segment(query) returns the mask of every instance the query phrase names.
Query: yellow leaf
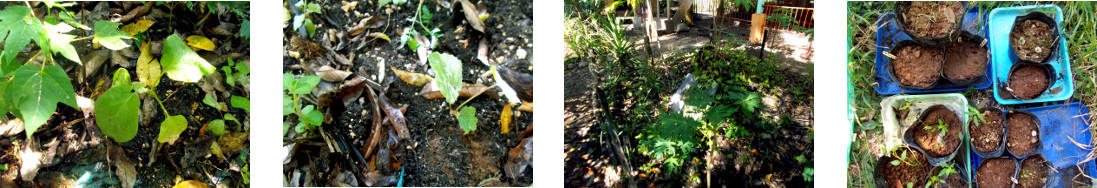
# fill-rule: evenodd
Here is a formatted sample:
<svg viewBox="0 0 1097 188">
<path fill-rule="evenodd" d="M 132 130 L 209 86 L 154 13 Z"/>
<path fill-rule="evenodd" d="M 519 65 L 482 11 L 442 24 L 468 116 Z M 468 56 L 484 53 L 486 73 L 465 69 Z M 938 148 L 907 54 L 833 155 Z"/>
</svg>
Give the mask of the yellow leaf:
<svg viewBox="0 0 1097 188">
<path fill-rule="evenodd" d="M 512 112 L 511 107 L 511 103 L 506 103 L 502 112 L 500 116 L 500 122 L 502 133 L 505 134 L 509 133 L 509 124 L 511 120 L 511 114 Z"/>
<path fill-rule="evenodd" d="M 144 83 L 151 88 L 155 88 L 158 84 L 160 80 L 162 74 L 160 65 L 158 60 L 154 59 L 151 54 L 149 49 L 150 43 L 146 42 L 142 45 L 141 45 L 139 58 L 138 58 L 136 71 L 138 75 L 139 81 Z"/>
<path fill-rule="evenodd" d="M 208 188 L 208 185 L 196 180 L 189 180 L 185 181 L 179 183 L 172 187 L 174 188 Z"/>
<path fill-rule="evenodd" d="M 186 40 L 186 44 L 192 47 L 209 51 L 213 51 L 216 46 L 215 45 L 212 41 L 205 37 L 196 35 L 190 35 L 192 36 L 188 36 Z"/>
<path fill-rule="evenodd" d="M 413 73 L 397 69 L 390 65 L 390 69 L 392 69 L 399 78 L 407 83 L 415 86 L 420 87 L 429 82 L 433 81 L 433 78 L 427 75 L 418 73 Z"/>
<path fill-rule="evenodd" d="M 148 30 L 155 21 L 149 20 L 140 20 L 134 23 L 128 24 L 122 27 L 121 30 L 129 34 L 130 36 L 134 36 L 140 33 Z"/>
<path fill-rule="evenodd" d="M 386 41 L 387 42 L 391 42 L 390 38 L 385 34 L 379 32 L 369 33 L 369 37 L 377 39 L 382 39 Z"/>
</svg>

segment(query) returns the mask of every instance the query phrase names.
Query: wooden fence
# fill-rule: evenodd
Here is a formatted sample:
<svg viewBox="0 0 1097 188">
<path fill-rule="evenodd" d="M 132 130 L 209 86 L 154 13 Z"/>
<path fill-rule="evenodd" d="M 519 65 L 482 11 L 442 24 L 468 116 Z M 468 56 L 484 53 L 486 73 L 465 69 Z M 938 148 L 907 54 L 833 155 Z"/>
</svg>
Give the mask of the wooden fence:
<svg viewBox="0 0 1097 188">
<path fill-rule="evenodd" d="M 768 15 L 779 14 L 783 13 L 797 21 L 796 26 L 808 28 L 813 28 L 814 24 L 814 9 L 810 8 L 786 6 L 774 5 L 763 5 L 763 13 Z M 735 11 L 729 15 L 730 18 L 750 22 L 751 15 L 754 11 L 754 9 L 746 10 L 744 9 L 740 9 Z M 769 21 L 765 24 L 767 29 L 792 30 L 792 24 L 781 25 L 775 21 Z M 788 10 L 784 12 L 780 12 L 783 10 Z"/>
</svg>

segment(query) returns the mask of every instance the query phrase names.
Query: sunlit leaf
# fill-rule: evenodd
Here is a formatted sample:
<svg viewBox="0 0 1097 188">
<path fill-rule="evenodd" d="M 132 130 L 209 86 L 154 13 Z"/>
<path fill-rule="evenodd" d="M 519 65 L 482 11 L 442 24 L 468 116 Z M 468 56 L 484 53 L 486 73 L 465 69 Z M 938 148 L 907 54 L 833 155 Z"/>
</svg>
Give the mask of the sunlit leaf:
<svg viewBox="0 0 1097 188">
<path fill-rule="evenodd" d="M 511 120 L 511 114 L 512 112 L 511 107 L 511 103 L 506 103 L 504 106 L 503 110 L 500 115 L 500 120 L 501 132 L 504 134 L 509 133 L 509 124 Z"/>
<path fill-rule="evenodd" d="M 42 22 L 31 15 L 31 8 L 24 6 L 12 6 L 0 11 L 0 40 L 4 41 L 2 60 L 5 64 L 12 62 L 20 51 L 29 44 L 31 40 L 35 40 L 41 46 L 47 46 L 42 36 L 45 32 Z M 11 70 L 4 70 L 5 73 L 15 70 Z M 5 66 L 5 68 L 17 68 L 15 67 L 9 67 Z"/>
<path fill-rule="evenodd" d="M 301 121 L 307 123 L 311 125 L 321 125 L 323 121 L 323 115 L 320 111 L 316 110 L 315 111 L 315 106 L 311 105 L 309 105 L 304 108 L 303 108 L 301 112 L 304 116 L 299 118 L 300 120 Z"/>
<path fill-rule="evenodd" d="M 109 49 L 114 50 L 118 50 L 131 46 L 122 39 L 131 39 L 132 37 L 126 33 L 121 31 L 117 29 L 120 24 L 118 23 L 107 21 L 101 21 L 103 20 L 94 22 L 95 33 L 93 40 L 97 43 Z"/>
<path fill-rule="evenodd" d="M 225 124 L 224 120 L 220 119 L 219 119 L 211 121 L 207 125 L 207 130 L 211 131 L 214 134 L 220 136 L 224 134 L 225 132 Z"/>
<path fill-rule="evenodd" d="M 158 84 L 162 75 L 161 68 L 159 61 L 153 58 L 150 52 L 149 47 L 150 46 L 147 42 L 140 46 L 140 54 L 138 58 L 136 68 L 136 72 L 138 76 L 139 81 L 153 88 L 155 88 Z"/>
<path fill-rule="evenodd" d="M 59 14 L 59 17 L 66 23 L 74 27 L 79 28 L 85 30 L 90 30 L 91 28 L 87 26 L 80 23 L 74 19 L 68 14 L 67 14 L 61 13 L 63 14 Z"/>
<path fill-rule="evenodd" d="M 470 107 L 465 107 L 460 110 L 460 117 L 458 117 L 459 123 L 465 134 L 467 134 L 472 131 L 476 131 L 478 119 L 475 115 L 476 109 L 477 108 L 469 106 Z"/>
<path fill-rule="evenodd" d="M 208 185 L 196 180 L 187 180 L 182 182 L 181 182 L 173 186 L 172 188 L 208 188 Z"/>
<path fill-rule="evenodd" d="M 186 129 L 188 125 L 187 121 L 185 117 L 181 115 L 174 115 L 172 116 L 167 116 L 164 121 L 160 125 L 160 132 L 157 141 L 161 143 L 174 143 L 178 138 L 181 133 Z"/>
<path fill-rule="evenodd" d="M 213 51 L 216 47 L 216 46 L 212 41 L 205 37 L 197 35 L 189 35 L 186 40 L 186 44 L 193 47 L 209 51 Z"/>
<path fill-rule="evenodd" d="M 250 112 L 250 100 L 247 98 L 233 95 L 230 99 L 230 103 L 232 107 L 243 109 Z"/>
<path fill-rule="evenodd" d="M 432 52 L 429 57 L 429 62 L 432 68 L 436 73 L 436 83 L 448 103 L 453 104 L 457 99 L 462 86 L 462 63 L 459 59 L 452 55 L 447 53 L 440 54 L 436 52 Z"/>
<path fill-rule="evenodd" d="M 167 74 L 169 78 L 179 81 L 188 82 L 196 82 L 201 79 L 204 75 L 210 74 L 214 72 L 215 68 L 191 49 L 176 35 L 171 35 L 164 41 L 163 54 L 161 64 L 163 72 Z"/>
</svg>

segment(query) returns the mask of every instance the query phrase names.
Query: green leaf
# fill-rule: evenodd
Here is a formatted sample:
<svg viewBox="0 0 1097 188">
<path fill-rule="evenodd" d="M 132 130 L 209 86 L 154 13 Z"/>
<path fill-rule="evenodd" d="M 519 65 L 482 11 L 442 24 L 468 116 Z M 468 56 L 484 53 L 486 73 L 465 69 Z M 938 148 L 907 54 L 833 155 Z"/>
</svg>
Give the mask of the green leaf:
<svg viewBox="0 0 1097 188">
<path fill-rule="evenodd" d="M 283 136 L 284 136 L 289 133 L 288 132 L 291 126 L 288 123 L 284 122 L 283 123 Z"/>
<path fill-rule="evenodd" d="M 298 31 L 303 24 L 305 19 L 304 14 L 300 15 L 293 16 L 293 29 Z"/>
<path fill-rule="evenodd" d="M 250 112 L 250 100 L 247 98 L 242 97 L 233 95 L 230 99 L 231 99 L 230 103 L 232 107 L 243 109 Z"/>
<path fill-rule="evenodd" d="M 306 8 L 305 11 L 308 13 L 312 13 L 321 14 L 321 8 L 318 4 L 314 3 L 309 3 Z"/>
<path fill-rule="evenodd" d="M 231 87 L 235 87 L 235 80 L 233 77 L 232 70 L 230 66 L 224 66 L 222 67 L 221 68 L 222 72 L 224 72 L 225 79 L 224 79 L 227 84 Z"/>
<path fill-rule="evenodd" d="M 131 46 L 122 39 L 129 39 L 133 38 L 126 33 L 118 30 L 119 23 L 108 21 L 99 20 L 94 23 L 95 32 L 93 40 L 103 46 L 109 49 L 114 50 L 119 50 Z"/>
<path fill-rule="evenodd" d="M 250 39 L 250 20 L 245 20 L 245 21 L 241 23 L 241 27 L 239 31 L 241 37 L 243 37 L 245 41 L 251 40 Z"/>
<path fill-rule="evenodd" d="M 220 119 L 217 120 L 214 120 L 210 122 L 205 126 L 207 126 L 207 130 L 218 136 L 224 135 L 225 131 L 225 124 L 224 120 Z"/>
<path fill-rule="evenodd" d="M 205 104 L 216 109 L 221 110 L 222 108 L 222 106 L 214 99 L 212 95 L 208 94 L 206 94 L 202 101 Z"/>
<path fill-rule="evenodd" d="M 124 87 L 128 89 L 130 89 L 133 87 L 132 82 L 130 76 L 128 72 L 125 68 L 118 68 L 112 78 L 112 88 L 115 87 Z"/>
<path fill-rule="evenodd" d="M 306 30 L 307 32 L 308 30 L 308 35 L 306 36 L 314 36 L 316 31 L 315 25 L 311 19 L 305 19 L 303 24 Z"/>
<path fill-rule="evenodd" d="M 435 77 L 436 83 L 448 103 L 453 104 L 457 99 L 462 86 L 462 63 L 459 59 L 452 55 L 447 53 L 440 54 L 436 52 L 432 52 L 428 59 L 432 69 L 436 72 L 437 76 Z"/>
<path fill-rule="evenodd" d="M 55 24 L 46 24 L 45 27 L 46 38 L 49 42 L 49 51 L 53 53 L 61 53 L 62 56 L 79 64 L 83 64 L 82 63 L 74 47 L 70 43 L 75 37 L 75 36 L 63 33 L 72 31 L 74 28 L 64 23 L 59 23 Z"/>
<path fill-rule="evenodd" d="M 397 6 L 403 5 L 404 4 L 408 1 L 406 0 L 393 0 L 393 4 Z"/>
<path fill-rule="evenodd" d="M 296 109 L 295 108 L 293 105 L 293 101 L 289 96 L 285 95 L 283 95 L 283 116 L 288 115 L 294 113 Z"/>
<path fill-rule="evenodd" d="M 379 4 L 378 9 L 382 8 L 386 5 L 390 3 L 393 0 L 379 0 Z"/>
<path fill-rule="evenodd" d="M 292 91 L 296 84 L 296 80 L 293 74 L 288 73 L 284 73 L 283 75 L 283 79 L 282 83 L 283 87 L 283 91 L 287 90 L 291 90 Z"/>
<path fill-rule="evenodd" d="M 469 106 L 470 107 L 465 107 L 460 110 L 460 115 L 458 119 L 461 127 L 466 135 L 470 132 L 476 130 L 478 120 L 475 114 L 477 108 Z"/>
<path fill-rule="evenodd" d="M 24 6 L 12 6 L 0 11 L 0 40 L 4 41 L 2 60 L 5 63 L 12 63 L 17 54 L 33 40 L 37 41 L 41 47 L 44 43 L 43 38 L 45 32 L 43 25 L 40 20 L 31 15 L 31 8 Z M 13 70 L 4 70 L 5 74 Z M 4 40 L 6 35 L 7 40 Z"/>
<path fill-rule="evenodd" d="M 294 128 L 297 133 L 303 133 L 309 130 L 308 125 L 307 123 L 303 122 L 299 122 Z"/>
<path fill-rule="evenodd" d="M 187 127 L 187 121 L 184 116 L 180 115 L 174 115 L 172 116 L 167 116 L 164 121 L 160 125 L 160 131 L 159 135 L 157 139 L 159 143 L 166 143 L 170 142 L 173 143 L 177 140 L 179 136 Z"/>
<path fill-rule="evenodd" d="M 308 76 L 304 76 L 300 78 L 293 82 L 294 85 L 291 86 L 291 94 L 309 94 L 316 85 L 320 82 L 321 78 L 317 76 L 312 75 Z"/>
<path fill-rule="evenodd" d="M 228 120 L 234 122 L 238 124 L 241 124 L 236 117 L 231 114 L 225 114 L 223 117 L 224 120 Z"/>
<path fill-rule="evenodd" d="M 312 105 L 309 105 L 302 109 L 302 112 L 303 116 L 299 118 L 301 122 L 303 122 L 307 123 L 311 125 L 321 125 L 323 121 L 323 115 L 320 111 L 313 109 L 316 108 Z"/>
<path fill-rule="evenodd" d="M 196 82 L 204 76 L 214 72 L 215 68 L 191 49 L 177 35 L 171 35 L 165 40 L 161 62 L 162 69 L 171 79 L 186 82 Z"/>
<path fill-rule="evenodd" d="M 96 114 L 95 118 L 101 132 L 105 135 L 112 138 L 117 142 L 122 143 L 130 141 L 136 135 L 138 127 L 139 109 L 140 101 L 136 94 L 130 91 L 131 87 L 128 83 L 128 73 L 125 68 L 120 68 L 115 73 L 114 78 L 117 83 L 122 79 L 126 79 L 125 84 L 117 84 L 114 85 L 100 96 L 94 103 Z"/>
<path fill-rule="evenodd" d="M 64 22 L 77 28 L 79 28 L 85 30 L 90 30 L 91 28 L 87 26 L 80 23 L 74 19 L 73 19 L 71 15 L 63 13 L 61 14 L 59 14 L 59 16 Z"/>
<path fill-rule="evenodd" d="M 63 69 L 55 65 L 40 69 L 36 65 L 29 64 L 17 69 L 12 79 L 12 83 L 20 83 L 9 89 L 15 99 L 15 106 L 20 112 L 20 117 L 24 122 L 25 130 L 30 138 L 33 132 L 42 124 L 46 122 L 55 111 L 58 102 L 65 104 L 78 109 L 75 100 L 75 93 L 69 79 Z"/>
<path fill-rule="evenodd" d="M 7 92 L 10 87 L 10 80 L 4 79 L 0 79 L 0 95 L 4 95 L 0 97 L 0 115 L 2 115 L 6 116 L 8 112 L 11 112 L 12 108 L 12 103 L 9 98 L 8 96 L 9 92 Z"/>
</svg>

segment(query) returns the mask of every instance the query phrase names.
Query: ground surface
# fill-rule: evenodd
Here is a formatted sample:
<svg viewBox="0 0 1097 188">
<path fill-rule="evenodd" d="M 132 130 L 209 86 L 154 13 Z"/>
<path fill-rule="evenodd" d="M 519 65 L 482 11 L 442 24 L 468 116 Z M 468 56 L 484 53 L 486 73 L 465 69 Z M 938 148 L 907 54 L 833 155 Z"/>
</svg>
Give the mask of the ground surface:
<svg viewBox="0 0 1097 188">
<path fill-rule="evenodd" d="M 226 122 L 226 130 L 230 133 L 220 137 L 209 133 L 201 134 L 204 125 L 214 119 L 222 119 L 223 115 L 231 114 L 241 122 L 249 122 L 249 112 L 237 108 L 221 111 L 201 103 L 207 93 L 202 87 L 207 86 L 217 97 L 217 101 L 229 104 L 229 95 L 249 97 L 249 86 L 238 84 L 234 87 L 224 84 L 224 74 L 216 73 L 204 77 L 197 83 L 182 83 L 163 76 L 156 90 L 169 113 L 186 117 L 188 126 L 174 145 L 163 147 L 151 164 L 150 151 L 155 144 L 163 114 L 154 99 L 147 95 L 141 95 L 142 107 L 137 136 L 128 142 L 119 144 L 104 136 L 95 124 L 94 116 L 87 116 L 82 112 L 66 105 L 58 105 L 57 111 L 47 123 L 40 128 L 33 138 L 27 138 L 23 133 L 0 139 L 0 165 L 6 166 L 0 173 L 0 186 L 11 181 L 25 187 L 70 187 L 75 186 L 108 187 L 119 186 L 116 166 L 121 158 L 128 159 L 136 169 L 136 187 L 170 187 L 183 180 L 197 180 L 211 186 L 246 187 L 241 181 L 240 168 L 246 164 L 249 146 L 247 125 Z M 214 51 L 195 51 L 215 67 L 227 66 L 226 58 L 232 58 L 238 63 L 248 63 L 250 46 L 247 41 L 235 34 L 241 22 L 234 14 L 211 14 L 205 22 L 198 23 L 204 13 L 194 12 L 180 4 L 172 11 L 164 5 L 152 6 L 148 14 L 140 14 L 126 25 L 136 20 L 147 19 L 157 22 L 147 32 L 149 41 L 160 42 L 170 34 L 169 25 L 180 35 L 203 35 L 213 40 L 217 47 Z M 126 40 L 132 46 L 121 51 L 132 54 L 110 58 L 94 72 L 79 73 L 100 50 L 92 47 L 89 40 L 73 42 L 85 64 L 81 67 L 69 62 L 61 63 L 70 77 L 77 96 L 95 99 L 109 87 L 110 78 L 116 69 L 126 67 L 134 81 L 137 75 L 133 67 L 139 51 L 133 40 Z M 138 3 L 81 2 L 69 8 L 83 24 L 91 26 L 95 20 L 106 20 L 111 13 L 126 14 L 142 4 Z M 52 164 L 42 165 L 33 181 L 19 178 L 21 161 L 34 160 L 33 155 L 19 154 L 27 147 L 47 155 L 42 161 L 53 160 Z M 210 155 L 210 145 L 231 134 L 244 139 L 239 149 L 224 149 L 225 160 Z M 9 115 L 0 124 L 0 129 L 6 130 L 19 122 Z M 228 30 L 231 34 L 221 35 L 211 30 L 215 27 Z M 91 31 L 73 31 L 78 36 L 90 35 Z M 39 4 L 34 11 L 40 15 L 46 12 Z M 195 5 L 194 10 L 206 9 L 204 5 Z M 37 48 L 28 48 L 25 53 L 37 52 Z M 20 1 L 14 5 L 25 5 Z"/>
<path fill-rule="evenodd" d="M 641 165 L 648 162 L 647 157 L 635 156 L 629 161 L 635 171 L 627 172 L 628 167 L 615 156 L 612 138 L 617 130 L 606 130 L 602 124 L 611 123 L 626 123 L 619 119 L 612 122 L 606 120 L 629 116 L 630 109 L 635 108 L 633 100 L 655 100 L 654 104 L 663 104 L 663 99 L 673 93 L 685 75 L 692 69 L 687 65 L 692 53 L 709 42 L 711 18 L 698 20 L 688 31 L 674 33 L 661 31 L 659 38 L 667 67 L 656 68 L 661 70 L 657 80 L 667 87 L 654 89 L 650 96 L 614 96 L 625 99 L 606 109 L 602 107 L 609 97 L 596 94 L 602 85 L 602 80 L 608 73 L 605 66 L 581 60 L 565 63 L 565 182 L 566 187 L 611 187 L 627 185 L 628 173 L 641 186 L 661 186 L 706 185 L 707 181 L 714 185 L 757 187 L 804 186 L 804 178 L 798 174 L 803 168 L 794 158 L 802 151 L 811 151 L 813 147 L 807 127 L 813 127 L 813 116 L 811 102 L 794 99 L 791 95 L 767 95 L 765 100 L 768 107 L 758 115 L 771 120 L 782 115 L 792 118 L 794 126 L 783 126 L 773 130 L 749 129 L 759 134 L 753 138 L 733 140 L 719 136 L 717 141 L 722 153 L 716 154 L 711 179 L 706 179 L 702 170 L 700 184 L 689 183 L 676 178 L 656 177 L 658 174 L 637 170 Z M 810 75 L 812 63 L 810 57 L 806 61 L 788 54 L 802 54 L 809 44 L 793 45 L 774 41 L 797 40 L 808 41 L 803 35 L 786 34 L 782 31 L 774 31 L 766 51 L 775 53 L 767 53 L 767 60 L 773 59 L 780 62 L 780 75 L 789 78 Z M 732 27 L 726 30 L 731 38 L 746 39 L 746 25 L 739 27 Z M 630 32 L 630 36 L 635 37 L 637 53 L 644 54 L 641 32 Z M 635 148 L 634 135 L 619 135 L 626 148 Z M 761 48 L 748 45 L 741 45 L 733 49 L 755 54 L 760 52 Z M 635 125 L 616 125 L 620 127 L 633 127 L 637 129 L 647 124 Z M 779 87 L 786 88 L 796 84 L 783 82 Z"/>
<path fill-rule="evenodd" d="M 403 186 L 529 186 L 533 180 L 531 167 L 516 179 L 506 177 L 503 166 L 508 162 L 506 152 L 520 143 L 519 133 L 532 124 L 532 113 L 522 112 L 511 123 L 509 133 L 501 133 L 499 119 L 505 103 L 503 99 L 485 95 L 474 99 L 466 105 L 477 108 L 478 128 L 464 136 L 455 116 L 449 114 L 450 106 L 443 100 L 428 100 L 418 95 L 420 87 L 407 84 L 396 77 L 390 67 L 415 73 L 434 74 L 426 63 L 421 64 L 415 52 L 398 43 L 401 30 L 414 25 L 406 19 L 414 17 L 418 1 L 411 1 L 400 7 L 388 6 L 381 8 L 371 2 L 359 2 L 349 13 L 341 9 L 342 1 L 319 1 L 325 12 L 320 19 L 327 20 L 317 29 L 321 39 L 310 39 L 318 43 L 334 46 L 335 52 L 352 60 L 353 65 L 347 66 L 322 60 L 305 63 L 289 56 L 283 57 L 285 70 L 296 75 L 311 75 L 301 68 L 312 64 L 329 64 L 341 70 L 351 71 L 354 76 L 360 76 L 379 82 L 385 89 L 383 93 L 395 106 L 406 105 L 408 110 L 404 114 L 412 137 L 399 145 L 407 147 L 402 156 L 397 156 L 399 163 L 404 167 Z M 486 35 L 478 33 L 466 24 L 442 25 L 441 30 L 443 35 L 435 52 L 452 54 L 462 61 L 464 82 L 492 85 L 494 81 L 479 77 L 490 69 L 476 60 L 478 41 L 484 37 L 489 45 L 488 59 L 493 64 L 527 74 L 532 74 L 532 4 L 527 1 L 483 1 L 491 16 L 485 20 Z M 371 134 L 372 106 L 364 94 L 341 111 L 330 112 L 334 120 L 324 125 L 342 134 L 358 148 L 362 148 Z M 352 36 L 339 38 L 331 35 L 348 29 L 365 17 L 383 15 L 387 23 L 382 28 L 367 30 L 366 32 L 380 32 L 390 36 L 393 42 L 373 41 L 366 39 L 351 40 Z M 343 167 L 331 168 L 321 165 L 312 165 L 313 168 L 326 168 L 318 172 L 324 174 L 335 173 L 353 160 L 325 154 L 320 146 L 302 149 L 311 155 L 308 159 L 328 159 L 322 163 Z M 434 15 L 431 23 L 441 24 L 449 22 L 457 13 L 433 1 L 424 1 L 422 6 Z M 309 165 L 290 166 L 283 169 L 287 176 L 299 170 L 309 170 Z M 290 36 L 298 33 L 285 29 L 284 49 L 290 50 Z M 306 185 L 332 186 L 328 180 L 306 182 Z M 343 83 L 322 82 L 321 86 L 337 86 Z M 527 56 L 518 57 L 520 48 Z M 380 69 L 385 75 L 378 80 Z M 460 98 L 457 103 L 463 102 L 467 98 Z"/>
</svg>

